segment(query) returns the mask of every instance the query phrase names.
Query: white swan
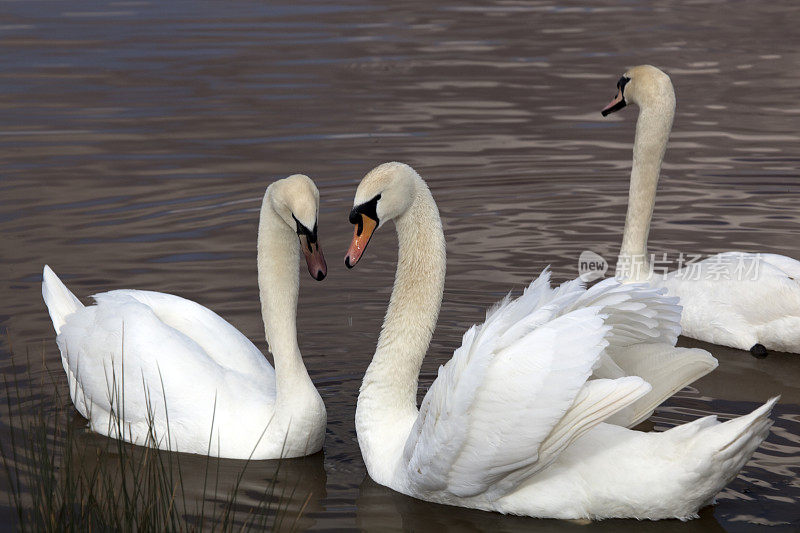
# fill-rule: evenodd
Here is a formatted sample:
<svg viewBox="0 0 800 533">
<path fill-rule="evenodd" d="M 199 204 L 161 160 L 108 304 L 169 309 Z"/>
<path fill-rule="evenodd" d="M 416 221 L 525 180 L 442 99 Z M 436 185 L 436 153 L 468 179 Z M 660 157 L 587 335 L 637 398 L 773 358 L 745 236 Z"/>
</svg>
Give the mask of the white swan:
<svg viewBox="0 0 800 533">
<path fill-rule="evenodd" d="M 438 317 L 445 273 L 445 243 L 437 208 L 425 182 L 407 165 L 388 162 L 372 170 L 359 184 L 350 218 L 357 228 L 344 263 L 351 268 L 360 258 L 375 228 L 394 219 L 399 243 L 396 278 L 376 351 L 363 379 L 356 410 L 356 431 L 367 470 L 375 481 L 407 495 L 434 502 L 529 516 L 563 518 L 690 518 L 732 479 L 764 438 L 772 422 L 767 417 L 777 398 L 745 416 L 720 424 L 712 415 L 662 433 L 642 433 L 602 422 L 647 394 L 651 387 L 639 376 L 589 380 L 593 368 L 601 364 L 605 351 L 674 335 L 680 311 L 673 300 L 650 290 L 647 297 L 630 298 L 640 287 L 608 280 L 587 291 L 576 281 L 551 290 L 546 272 L 515 300 L 506 299 L 488 313 L 485 324 L 471 327 L 451 360 L 443 366 L 418 410 L 416 404 L 418 374 Z M 662 313 L 642 313 L 652 307 Z"/>
<path fill-rule="evenodd" d="M 660 170 L 674 116 L 675 97 L 670 77 L 650 64 L 632 68 L 619 79 L 617 96 L 602 110 L 603 116 L 623 108 L 628 103 L 636 103 L 640 109 L 636 129 L 628 208 L 620 256 L 624 268 L 617 275 L 633 281 L 648 281 L 655 286 L 665 287 L 671 295 L 679 297 L 683 310 L 681 324 L 684 335 L 708 342 L 751 351 L 754 356 L 764 357 L 769 349 L 800 353 L 800 261 L 776 254 L 731 252 L 718 254 L 665 275 L 653 274 L 648 259 L 647 242 Z"/>
<path fill-rule="evenodd" d="M 119 290 L 94 295 L 97 305 L 84 307 L 48 266 L 44 266 L 43 296 L 53 322 L 74 405 L 95 432 L 135 443 L 176 451 L 232 458 L 264 459 L 301 456 L 316 452 L 322 448 L 326 421 L 325 405 L 308 375 L 297 345 L 295 319 L 298 290 L 298 236 L 312 277 L 320 281 L 326 274 L 326 265 L 317 241 L 318 189 L 307 176 L 293 175 L 268 186 L 261 207 L 258 240 L 258 280 L 266 336 L 275 361 L 274 370 L 259 350 L 235 328 L 208 308 L 176 296 L 151 291 Z"/>
</svg>

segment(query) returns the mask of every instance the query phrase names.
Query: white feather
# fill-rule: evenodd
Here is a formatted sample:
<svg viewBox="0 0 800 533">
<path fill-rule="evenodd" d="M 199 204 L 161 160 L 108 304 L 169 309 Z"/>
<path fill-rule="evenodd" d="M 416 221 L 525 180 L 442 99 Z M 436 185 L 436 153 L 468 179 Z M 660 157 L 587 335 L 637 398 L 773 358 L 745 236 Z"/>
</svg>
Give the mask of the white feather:
<svg viewBox="0 0 800 533">
<path fill-rule="evenodd" d="M 790 258 L 773 254 L 728 252 L 716 255 L 653 280 L 652 285 L 666 288 L 670 294 L 679 298 L 684 309 L 681 322 L 684 335 L 708 342 L 748 350 L 759 343 L 767 349 L 800 354 L 800 262 Z"/>
<path fill-rule="evenodd" d="M 706 351 L 675 349 L 681 311 L 674 298 L 664 296 L 661 290 L 609 280 L 586 290 L 578 279 L 551 290 L 547 270 L 517 299 L 506 298 L 488 312 L 484 323 L 470 328 L 450 361 L 443 365 L 417 412 L 415 407 L 417 376 L 437 318 L 445 271 L 444 241 L 436 206 L 423 180 L 409 166 L 391 162 L 376 168 L 362 180 L 355 198 L 372 198 L 381 193 L 378 212 L 395 216 L 400 246 L 395 284 L 375 355 L 363 379 L 356 411 L 356 430 L 367 470 L 374 480 L 405 494 L 432 502 L 539 517 L 576 518 L 690 518 L 732 478 L 765 437 L 772 401 L 750 415 L 722 424 L 703 420 L 663 433 L 643 433 L 605 422 L 621 412 L 621 424 L 632 424 L 675 388 L 712 369 L 716 362 Z M 661 380 L 652 387 L 634 371 Z"/>
<path fill-rule="evenodd" d="M 44 267 L 42 293 L 54 326 L 73 403 L 94 431 L 111 437 L 168 450 L 242 459 L 294 457 L 316 452 L 322 448 L 326 418 L 324 405 L 304 366 L 297 345 L 294 323 L 298 284 L 297 266 L 298 246 L 296 230 L 275 209 L 285 209 L 314 225 L 318 204 L 318 192 L 308 176 L 294 175 L 274 183 L 267 189 L 260 214 L 258 267 L 263 319 L 270 332 L 277 373 L 250 340 L 214 312 L 194 302 L 172 295 L 148 291 L 118 290 L 95 295 L 96 305 L 84 307 L 48 266 Z"/>
</svg>

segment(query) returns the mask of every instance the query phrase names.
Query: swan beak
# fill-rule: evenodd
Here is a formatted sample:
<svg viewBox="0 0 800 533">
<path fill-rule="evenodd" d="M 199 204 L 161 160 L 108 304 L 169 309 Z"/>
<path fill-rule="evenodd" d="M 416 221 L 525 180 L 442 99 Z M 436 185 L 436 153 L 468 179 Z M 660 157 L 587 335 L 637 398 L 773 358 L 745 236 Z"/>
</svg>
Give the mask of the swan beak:
<svg viewBox="0 0 800 533">
<path fill-rule="evenodd" d="M 317 239 L 313 237 L 313 242 L 310 235 L 304 234 L 299 234 L 300 243 L 306 260 L 309 273 L 315 280 L 320 281 L 326 277 L 327 273 L 327 265 Z"/>
<path fill-rule="evenodd" d="M 349 268 L 353 268 L 360 259 L 366 248 L 374 231 L 378 225 L 378 221 L 362 213 L 357 214 L 360 218 L 355 222 L 354 235 L 352 241 L 345 258 L 345 265 Z"/>
<path fill-rule="evenodd" d="M 627 104 L 624 98 L 622 89 L 618 89 L 617 95 L 611 101 L 608 105 L 604 107 L 601 113 L 604 117 L 625 107 Z"/>
</svg>

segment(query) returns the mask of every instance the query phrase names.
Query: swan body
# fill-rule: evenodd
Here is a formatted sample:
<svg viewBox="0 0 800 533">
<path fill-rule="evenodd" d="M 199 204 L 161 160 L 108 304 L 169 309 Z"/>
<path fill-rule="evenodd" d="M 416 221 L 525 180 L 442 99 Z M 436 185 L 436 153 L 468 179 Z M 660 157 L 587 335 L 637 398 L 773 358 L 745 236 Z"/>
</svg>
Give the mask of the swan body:
<svg viewBox="0 0 800 533">
<path fill-rule="evenodd" d="M 684 310 L 681 322 L 684 335 L 708 342 L 751 351 L 755 355 L 765 355 L 767 350 L 800 353 L 800 262 L 780 255 L 736 252 L 725 252 L 710 257 L 693 265 L 652 280 L 654 285 L 667 288 L 669 294 L 679 297 Z"/>
<path fill-rule="evenodd" d="M 631 101 L 640 107 L 636 130 L 628 209 L 620 257 L 625 267 L 617 276 L 630 281 L 646 281 L 657 287 L 664 287 L 670 295 L 679 297 L 683 310 L 681 324 L 684 335 L 704 341 L 750 351 L 755 355 L 766 356 L 766 349 L 800 353 L 800 261 L 776 254 L 733 252 L 717 254 L 673 272 L 662 275 L 653 272 L 648 260 L 647 243 L 659 175 L 674 117 L 675 97 L 672 83 L 667 75 L 655 67 L 645 65 L 632 68 L 619 80 L 617 97 L 602 111 L 604 115 L 622 108 Z"/>
<path fill-rule="evenodd" d="M 44 267 L 42 292 L 55 329 L 73 404 L 95 432 L 134 443 L 175 451 L 241 459 L 262 459 L 303 456 L 322 448 L 326 419 L 325 407 L 302 362 L 296 340 L 295 317 L 298 287 L 298 234 L 305 250 L 311 275 L 321 280 L 327 270 L 316 240 L 318 191 L 307 176 L 295 175 L 272 184 L 266 191 L 260 215 L 258 253 L 260 295 L 266 334 L 275 360 L 275 370 L 248 338 L 214 312 L 194 302 L 169 294 L 136 290 L 116 290 L 95 295 L 96 305 L 84 306 L 59 279 L 49 266 Z"/>
<path fill-rule="evenodd" d="M 678 304 L 658 291 L 609 279 L 587 290 L 576 280 L 551 289 L 546 271 L 517 299 L 506 298 L 487 313 L 486 322 L 468 329 L 452 359 L 441 367 L 420 408 L 416 408 L 417 377 L 438 316 L 445 271 L 445 247 L 438 211 L 425 182 L 407 164 L 387 163 L 372 170 L 359 185 L 350 219 L 357 227 L 345 261 L 350 268 L 359 261 L 373 231 L 392 218 L 396 223 L 399 247 L 395 284 L 376 350 L 362 383 L 356 410 L 356 431 L 367 470 L 375 481 L 407 495 L 434 502 L 528 516 L 564 518 L 691 518 L 731 480 L 766 436 L 773 399 L 750 414 L 721 424 L 713 415 L 662 433 L 640 433 L 621 426 L 652 409 L 651 403 L 640 404 L 654 389 L 640 376 L 626 375 L 616 362 L 635 366 L 636 353 L 642 354 L 642 368 L 670 368 L 680 313 Z M 591 377 L 599 371 L 621 377 Z M 621 414 L 623 422 L 608 423 Z"/>
</svg>

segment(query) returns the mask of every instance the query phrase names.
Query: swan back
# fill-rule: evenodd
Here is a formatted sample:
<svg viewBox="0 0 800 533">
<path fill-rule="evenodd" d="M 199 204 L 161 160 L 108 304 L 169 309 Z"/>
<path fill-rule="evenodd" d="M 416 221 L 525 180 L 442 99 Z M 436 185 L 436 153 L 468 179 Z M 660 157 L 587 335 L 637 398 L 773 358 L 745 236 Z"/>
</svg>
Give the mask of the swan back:
<svg viewBox="0 0 800 533">
<path fill-rule="evenodd" d="M 93 295 L 93 298 L 101 305 L 112 307 L 135 301 L 147 306 L 160 321 L 190 338 L 207 356 L 223 367 L 235 372 L 266 377 L 274 392 L 274 371 L 264 356 L 249 339 L 228 322 L 209 309 L 190 300 L 170 294 L 149 291 L 121 289 Z"/>
</svg>

